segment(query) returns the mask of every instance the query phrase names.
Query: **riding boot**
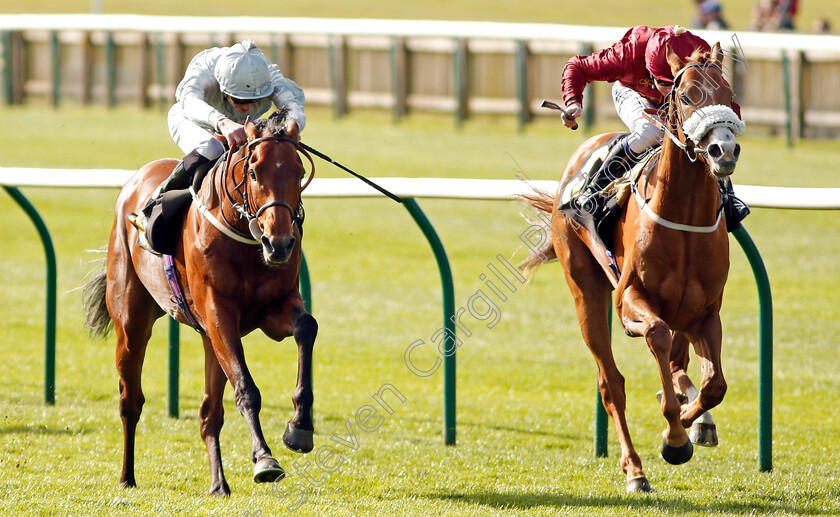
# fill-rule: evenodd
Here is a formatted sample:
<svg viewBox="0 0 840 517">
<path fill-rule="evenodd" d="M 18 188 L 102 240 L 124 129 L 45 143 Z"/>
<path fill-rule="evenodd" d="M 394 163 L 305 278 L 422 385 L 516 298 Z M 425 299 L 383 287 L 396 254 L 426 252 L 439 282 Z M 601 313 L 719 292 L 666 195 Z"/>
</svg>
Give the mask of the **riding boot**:
<svg viewBox="0 0 840 517">
<path fill-rule="evenodd" d="M 147 224 L 155 205 L 159 204 L 163 196 L 166 192 L 188 188 L 196 172 L 202 169 L 207 169 L 216 160 L 210 160 L 193 150 L 182 159 L 176 166 L 168 178 L 155 190 L 150 199 L 138 215 L 130 219 L 131 223 L 142 232 L 145 232 Z"/>
<path fill-rule="evenodd" d="M 602 196 L 601 191 L 614 181 L 620 178 L 629 170 L 640 161 L 642 155 L 634 152 L 627 146 L 627 137 L 623 136 L 615 142 L 600 167 L 592 176 L 583 191 L 578 194 L 572 202 L 574 207 L 592 214 L 597 220 L 608 215 L 608 196 Z"/>
<path fill-rule="evenodd" d="M 735 196 L 731 180 L 728 178 L 718 180 L 721 194 L 724 213 L 728 232 L 732 232 L 741 226 L 741 221 L 750 213 L 750 209 L 742 200 Z"/>
</svg>

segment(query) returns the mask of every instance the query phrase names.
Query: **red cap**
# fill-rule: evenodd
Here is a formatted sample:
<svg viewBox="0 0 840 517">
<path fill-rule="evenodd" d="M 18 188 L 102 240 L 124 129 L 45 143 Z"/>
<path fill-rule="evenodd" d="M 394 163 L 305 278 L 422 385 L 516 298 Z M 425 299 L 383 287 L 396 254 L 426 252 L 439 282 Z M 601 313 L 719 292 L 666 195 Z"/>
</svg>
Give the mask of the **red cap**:
<svg viewBox="0 0 840 517">
<path fill-rule="evenodd" d="M 645 61 L 646 67 L 653 77 L 662 81 L 670 82 L 674 80 L 670 65 L 667 61 L 667 45 L 669 44 L 678 56 L 685 61 L 699 47 L 711 51 L 710 46 L 706 41 L 688 31 L 684 28 L 676 25 L 672 25 L 655 30 L 654 34 L 649 38 L 645 51 Z"/>
</svg>

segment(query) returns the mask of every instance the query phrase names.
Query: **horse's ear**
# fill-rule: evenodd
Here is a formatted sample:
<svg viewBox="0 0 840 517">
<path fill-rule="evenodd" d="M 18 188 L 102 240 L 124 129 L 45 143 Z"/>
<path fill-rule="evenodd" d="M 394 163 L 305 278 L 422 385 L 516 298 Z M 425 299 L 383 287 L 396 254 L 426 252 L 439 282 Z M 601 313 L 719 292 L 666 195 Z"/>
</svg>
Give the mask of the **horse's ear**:
<svg viewBox="0 0 840 517">
<path fill-rule="evenodd" d="M 720 63 L 721 52 L 720 47 L 720 43 L 716 42 L 712 48 L 710 58 L 710 62 L 719 65 Z"/>
<path fill-rule="evenodd" d="M 256 124 L 251 120 L 249 115 L 245 120 L 244 127 L 246 132 L 247 138 L 249 142 L 253 140 L 258 137 Z"/>
<path fill-rule="evenodd" d="M 672 75 L 676 76 L 676 75 L 686 64 L 673 49 L 670 44 L 666 44 L 666 59 L 668 63 L 671 67 Z"/>
</svg>

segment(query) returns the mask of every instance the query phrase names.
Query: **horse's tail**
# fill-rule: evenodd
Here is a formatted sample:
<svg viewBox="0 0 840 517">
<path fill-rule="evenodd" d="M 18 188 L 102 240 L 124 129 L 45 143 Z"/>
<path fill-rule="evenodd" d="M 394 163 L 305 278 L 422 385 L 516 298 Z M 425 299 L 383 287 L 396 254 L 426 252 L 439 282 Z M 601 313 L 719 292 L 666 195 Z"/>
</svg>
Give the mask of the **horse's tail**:
<svg viewBox="0 0 840 517">
<path fill-rule="evenodd" d="M 93 339 L 104 339 L 113 327 L 113 323 L 107 309 L 106 300 L 106 283 L 107 279 L 106 258 L 102 257 L 92 260 L 96 265 L 90 274 L 90 278 L 83 287 L 83 304 L 85 316 L 85 327 Z M 98 254 L 107 253 L 106 249 L 89 251 Z"/>
<path fill-rule="evenodd" d="M 536 221 L 531 220 L 526 217 L 526 221 L 530 224 L 541 228 L 545 231 L 545 235 L 551 235 L 552 233 L 549 223 L 554 206 L 554 196 L 537 188 L 532 186 L 533 192 L 517 196 L 518 200 L 533 208 L 539 213 L 549 214 L 547 218 L 543 217 L 538 217 Z M 536 269 L 546 262 L 558 259 L 554 249 L 552 239 L 546 239 L 538 249 L 532 251 L 517 267 L 521 270 L 530 278 L 536 273 Z"/>
</svg>

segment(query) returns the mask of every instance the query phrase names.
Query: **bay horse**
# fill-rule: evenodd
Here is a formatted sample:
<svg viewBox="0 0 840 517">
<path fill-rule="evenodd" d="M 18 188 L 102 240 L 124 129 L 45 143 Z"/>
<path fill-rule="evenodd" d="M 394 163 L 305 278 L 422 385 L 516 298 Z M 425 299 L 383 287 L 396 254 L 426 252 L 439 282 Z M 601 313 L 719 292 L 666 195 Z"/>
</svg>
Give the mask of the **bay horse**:
<svg viewBox="0 0 840 517">
<path fill-rule="evenodd" d="M 620 466 L 625 475 L 627 492 L 648 492 L 652 490 L 632 443 L 625 415 L 626 398 L 623 378 L 613 358 L 608 321 L 611 290 L 615 288 L 615 308 L 626 333 L 632 337 L 643 336 L 656 361 L 662 388 L 660 408 L 666 421 L 661 450 L 662 457 L 672 465 L 689 461 L 694 450 L 686 430 L 696 419 L 721 402 L 727 389 L 721 364 L 721 333 L 720 309 L 729 267 L 729 246 L 726 225 L 721 223 L 721 198 L 717 180 L 733 174 L 741 149 L 734 136 L 743 130 L 743 124 L 732 109 L 733 94 L 722 73 L 719 43 L 709 51 L 696 50 L 685 63 L 668 46 L 667 57 L 676 81 L 666 103 L 665 133 L 659 162 L 646 181 L 639 181 L 612 230 L 612 246 L 620 274 L 615 287 L 587 246 L 588 240 L 576 231 L 581 227 L 558 210 L 563 187 L 592 151 L 615 134 L 598 135 L 583 142 L 566 164 L 556 196 L 539 191 L 523 197 L 525 202 L 542 213 L 551 214 L 551 222 L 542 223 L 553 237 L 542 246 L 543 257 L 532 254 L 519 266 L 530 272 L 547 260 L 556 258 L 563 264 L 566 280 L 573 296 L 582 335 L 597 363 L 599 388 L 604 406 L 614 423 L 621 448 Z M 688 365 L 688 341 L 692 343 L 703 373 L 698 395 L 683 405 L 676 394 L 693 387 L 684 370 Z"/>
<path fill-rule="evenodd" d="M 246 121 L 247 144 L 223 157 L 202 184 L 183 221 L 181 242 L 173 259 L 190 314 L 202 333 L 205 358 L 205 392 L 200 407 L 200 432 L 207 449 L 211 482 L 210 492 L 219 495 L 231 494 L 222 466 L 219 436 L 223 423 L 223 391 L 228 380 L 233 385 L 236 406 L 248 424 L 252 442 L 253 475 L 255 482 L 273 482 L 286 475 L 265 441 L 260 423 L 261 395 L 246 364 L 241 337 L 257 329 L 275 341 L 293 335 L 298 347 L 297 385 L 292 398 L 295 411 L 285 430 L 283 441 L 292 451 L 309 452 L 313 447 L 312 355 L 318 322 L 305 310 L 299 287 L 302 228 L 301 183 L 306 171 L 297 152 L 303 152 L 298 142 L 282 134 L 283 114 L 280 110 L 266 120 Z M 139 212 L 156 187 L 172 172 L 177 160 L 160 159 L 144 166 L 127 181 L 119 194 L 107 254 L 107 269 L 86 284 L 86 318 L 92 334 L 105 336 L 112 321 L 116 336 L 116 365 L 119 376 L 120 410 L 124 433 L 124 454 L 120 484 L 135 487 L 135 432 L 144 402 L 141 379 L 144 356 L 154 322 L 166 313 L 186 324 L 189 318 L 176 304 L 160 257 L 139 247 L 137 229 L 126 220 L 129 212 Z"/>
</svg>

